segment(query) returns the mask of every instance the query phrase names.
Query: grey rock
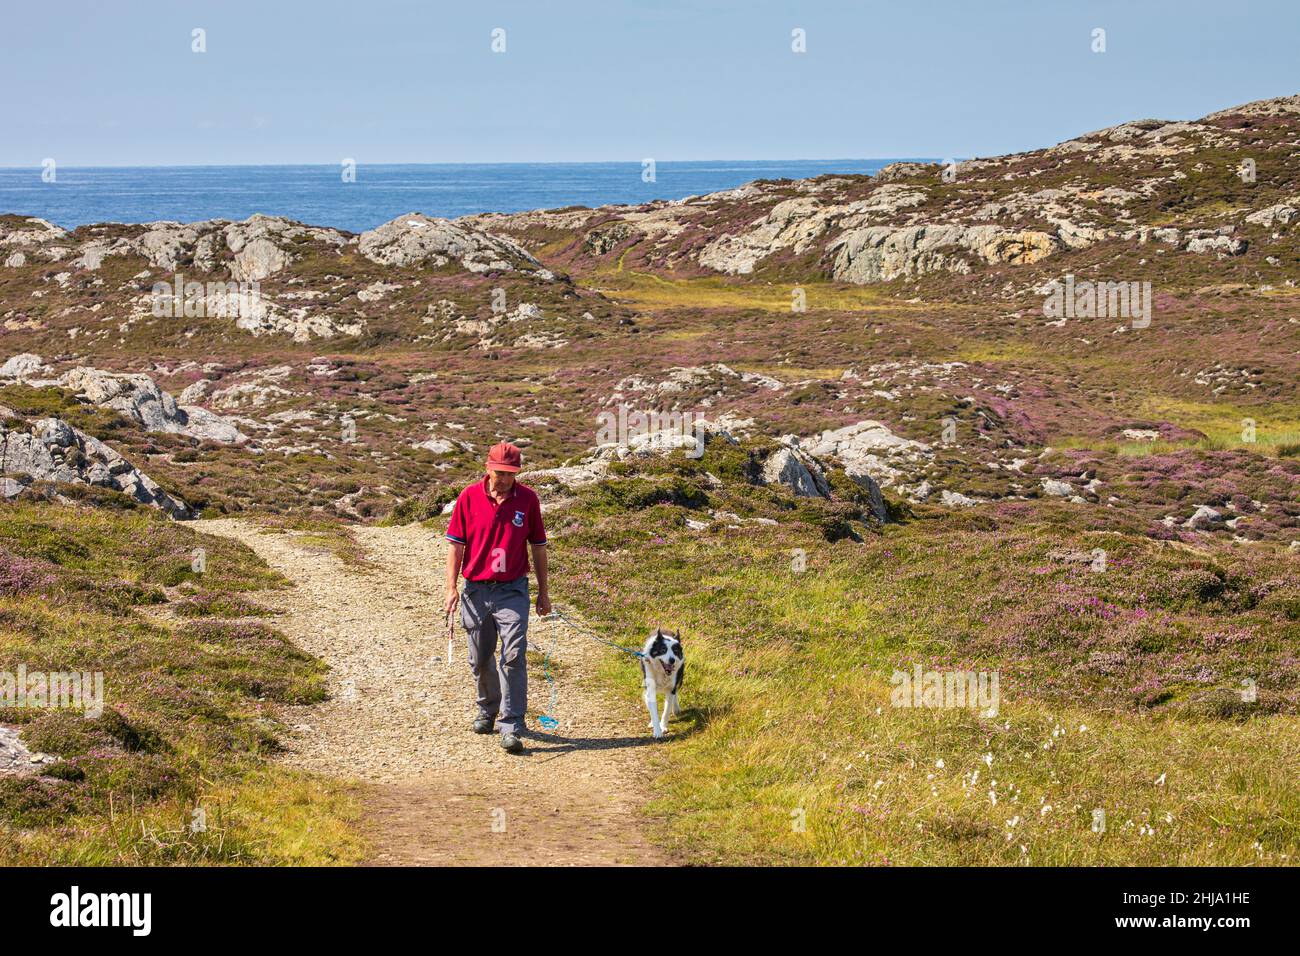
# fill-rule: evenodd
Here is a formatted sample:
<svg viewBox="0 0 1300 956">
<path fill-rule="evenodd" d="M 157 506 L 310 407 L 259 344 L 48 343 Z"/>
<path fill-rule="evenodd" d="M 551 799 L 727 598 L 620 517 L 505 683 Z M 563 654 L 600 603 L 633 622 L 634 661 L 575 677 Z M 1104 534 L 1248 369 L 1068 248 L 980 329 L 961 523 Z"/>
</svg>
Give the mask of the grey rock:
<svg viewBox="0 0 1300 956">
<path fill-rule="evenodd" d="M 976 258 L 988 264 L 1032 264 L 1050 255 L 1063 246 L 1058 237 L 1034 230 L 1010 231 L 991 225 L 926 224 L 905 227 L 873 226 L 847 231 L 827 247 L 836 256 L 832 265 L 832 278 L 859 284 L 883 282 L 903 276 L 916 276 L 940 270 L 963 274 L 971 271 L 971 259 Z"/>
<path fill-rule="evenodd" d="M 0 366 L 0 378 L 7 378 L 23 380 L 45 373 L 48 369 L 44 364 L 41 356 L 31 353 L 22 353 L 11 357 Z"/>
<path fill-rule="evenodd" d="M 909 479 L 932 459 L 933 453 L 927 444 L 896 435 L 883 422 L 865 420 L 854 424 L 825 432 L 803 444 L 808 454 L 820 459 L 833 458 L 842 466 L 849 477 L 867 487 L 867 481 L 883 489 Z"/>
<path fill-rule="evenodd" d="M 79 367 L 68 372 L 58 381 L 62 386 L 72 390 L 94 404 L 112 408 L 148 431 L 178 434 L 225 443 L 240 443 L 247 438 L 235 425 L 217 414 L 196 406 L 180 407 L 171 395 L 164 391 L 147 375 L 113 373 L 91 367 Z"/>
<path fill-rule="evenodd" d="M 449 440 L 438 438 L 431 438 L 424 441 L 411 444 L 412 448 L 427 450 L 435 454 L 447 454 L 455 450 L 454 444 Z"/>
<path fill-rule="evenodd" d="M 1195 530 L 1210 530 L 1224 523 L 1220 511 L 1206 505 L 1197 508 L 1193 515 L 1185 523 L 1185 527 Z"/>
<path fill-rule="evenodd" d="M 467 271 L 478 273 L 493 271 L 530 273 L 548 281 L 555 277 L 514 241 L 458 223 L 411 212 L 360 235 L 358 247 L 362 254 L 375 263 L 397 266 L 430 265 L 436 268 L 454 262 Z"/>
<path fill-rule="evenodd" d="M 44 766 L 56 762 L 59 758 L 47 754 L 31 751 L 20 738 L 21 728 L 0 725 L 0 777 L 25 775 L 37 772 Z"/>
<path fill-rule="evenodd" d="M 1289 201 L 1272 205 L 1246 216 L 1245 221 L 1249 223 L 1261 225 L 1268 227 L 1277 224 L 1286 225 L 1300 218 L 1300 200 L 1289 200 Z"/>
<path fill-rule="evenodd" d="M 167 493 L 153 480 L 138 470 L 121 455 L 101 441 L 57 419 L 43 419 L 33 424 L 32 431 L 20 426 L 0 426 L 0 474 L 11 476 L 26 476 L 29 480 L 101 486 L 119 491 L 140 502 L 158 508 L 174 518 L 183 519 L 192 517 L 192 511 L 184 501 Z M 6 484 L 6 495 L 11 497 L 10 486 Z"/>
<path fill-rule="evenodd" d="M 235 255 L 231 268 L 232 279 L 243 282 L 260 281 L 279 271 L 289 264 L 290 256 L 266 237 L 258 237 L 249 242 Z"/>
<path fill-rule="evenodd" d="M 794 446 L 787 445 L 772 453 L 764 464 L 762 479 L 764 484 L 783 486 L 799 497 L 829 497 L 829 487 L 819 464 Z"/>
<path fill-rule="evenodd" d="M 46 418 L 35 422 L 34 426 L 39 439 L 48 446 L 71 447 L 75 442 L 75 432 L 73 428 L 59 418 Z"/>
<path fill-rule="evenodd" d="M 0 246 L 41 246 L 68 238 L 68 232 L 42 218 L 30 217 L 23 221 L 21 226 L 9 228 L 0 226 Z"/>
<path fill-rule="evenodd" d="M 1237 256 L 1242 254 L 1247 250 L 1248 244 L 1246 240 L 1222 235 L 1215 235 L 1189 239 L 1186 248 L 1188 252 L 1199 254 L 1215 253 L 1220 256 Z"/>
<path fill-rule="evenodd" d="M 1044 494 L 1055 497 L 1064 497 L 1068 498 L 1074 496 L 1075 492 L 1073 486 L 1068 482 L 1057 479 L 1044 478 L 1041 483 Z"/>
</svg>

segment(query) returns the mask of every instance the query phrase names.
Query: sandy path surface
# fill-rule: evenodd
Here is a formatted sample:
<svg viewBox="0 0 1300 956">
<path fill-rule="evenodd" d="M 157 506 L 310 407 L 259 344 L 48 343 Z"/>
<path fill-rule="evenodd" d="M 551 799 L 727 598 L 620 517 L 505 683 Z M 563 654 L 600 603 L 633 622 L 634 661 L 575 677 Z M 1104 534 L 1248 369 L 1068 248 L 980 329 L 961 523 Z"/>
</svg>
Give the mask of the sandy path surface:
<svg viewBox="0 0 1300 956">
<path fill-rule="evenodd" d="M 465 636 L 458 624 L 454 659 L 448 663 L 446 630 L 442 611 L 446 540 L 420 526 L 353 528 L 372 568 L 359 570 L 287 533 L 270 533 L 232 518 L 197 522 L 198 530 L 244 542 L 297 587 L 258 595 L 259 601 L 285 611 L 275 624 L 298 645 L 330 664 L 330 699 L 318 706 L 290 709 L 285 718 L 293 728 L 288 762 L 308 770 L 366 783 L 367 828 L 377 864 L 583 865 L 664 863 L 663 855 L 647 840 L 638 812 L 644 798 L 644 747 L 653 745 L 639 701 L 614 701 L 596 690 L 591 679 L 601 652 L 599 646 L 560 623 L 532 618 L 529 648 L 549 647 L 562 664 L 554 735 L 541 731 L 535 717 L 550 707 L 549 685 L 530 661 L 528 726 L 524 755 L 507 755 L 495 737 L 472 734 L 474 689 L 465 654 Z"/>
</svg>

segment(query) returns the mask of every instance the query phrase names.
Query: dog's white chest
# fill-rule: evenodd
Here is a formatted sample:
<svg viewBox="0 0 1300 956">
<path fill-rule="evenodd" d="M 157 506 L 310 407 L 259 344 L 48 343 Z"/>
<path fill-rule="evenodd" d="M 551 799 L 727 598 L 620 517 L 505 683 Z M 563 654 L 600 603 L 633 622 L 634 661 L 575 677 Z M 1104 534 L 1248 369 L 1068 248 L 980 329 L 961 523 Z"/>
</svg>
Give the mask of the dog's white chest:
<svg viewBox="0 0 1300 956">
<path fill-rule="evenodd" d="M 645 665 L 648 676 L 658 685 L 662 687 L 671 687 L 672 681 L 680 662 L 674 661 L 671 668 L 667 666 L 664 661 L 656 658 L 645 658 Z"/>
</svg>

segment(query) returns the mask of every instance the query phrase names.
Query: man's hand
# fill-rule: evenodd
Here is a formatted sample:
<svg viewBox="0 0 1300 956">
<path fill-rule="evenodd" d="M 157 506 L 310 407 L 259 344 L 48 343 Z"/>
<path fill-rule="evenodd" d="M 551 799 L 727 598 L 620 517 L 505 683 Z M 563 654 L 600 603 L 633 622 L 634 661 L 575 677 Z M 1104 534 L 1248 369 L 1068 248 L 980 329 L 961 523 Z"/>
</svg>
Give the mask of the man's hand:
<svg viewBox="0 0 1300 956">
<path fill-rule="evenodd" d="M 545 541 L 531 546 L 533 560 L 537 581 L 537 591 L 536 608 L 539 615 L 546 616 L 551 613 L 551 603 L 549 595 L 548 552 Z"/>
<path fill-rule="evenodd" d="M 444 607 L 446 616 L 452 614 L 457 608 L 459 601 L 458 583 L 464 555 L 464 545 L 453 541 L 448 548 L 447 558 L 445 591 L 447 595 Z"/>
</svg>

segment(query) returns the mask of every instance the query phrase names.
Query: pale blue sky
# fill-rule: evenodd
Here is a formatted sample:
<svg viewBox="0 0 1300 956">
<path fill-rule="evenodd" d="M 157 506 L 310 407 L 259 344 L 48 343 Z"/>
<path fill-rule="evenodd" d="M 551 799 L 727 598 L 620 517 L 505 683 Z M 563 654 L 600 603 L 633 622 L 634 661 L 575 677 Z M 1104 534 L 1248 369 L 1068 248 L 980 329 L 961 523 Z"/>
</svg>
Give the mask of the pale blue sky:
<svg viewBox="0 0 1300 956">
<path fill-rule="evenodd" d="M 612 0 L 364 0 L 113 0 L 65 0 L 61 4 L 6 3 L 0 33 L 0 165 L 34 166 L 50 156 L 64 166 L 268 163 L 500 162 L 609 160 L 760 159 L 988 155 L 1047 145 L 1076 134 L 1137 117 L 1191 118 L 1247 100 L 1300 92 L 1300 2 L 1293 0 L 926 0 L 919 2 L 668 0 L 659 3 Z M 791 53 L 791 29 L 806 29 L 808 53 Z M 194 27 L 207 29 L 207 53 L 189 52 Z M 1108 31 L 1105 54 L 1089 49 L 1094 27 Z M 491 30 L 506 29 L 506 53 L 491 52 Z"/>
</svg>

